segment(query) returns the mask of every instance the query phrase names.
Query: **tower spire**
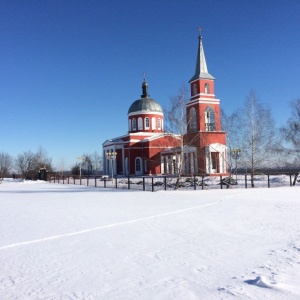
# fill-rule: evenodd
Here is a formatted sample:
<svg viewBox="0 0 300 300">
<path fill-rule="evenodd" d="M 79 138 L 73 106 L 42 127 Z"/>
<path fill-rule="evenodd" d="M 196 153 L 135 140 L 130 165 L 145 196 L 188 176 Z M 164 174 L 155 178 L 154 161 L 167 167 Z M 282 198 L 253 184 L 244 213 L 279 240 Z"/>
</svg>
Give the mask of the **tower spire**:
<svg viewBox="0 0 300 300">
<path fill-rule="evenodd" d="M 143 98 L 149 98 L 150 95 L 148 93 L 148 85 L 146 81 L 146 75 L 144 72 L 143 76 L 144 74 L 144 80 L 142 84 L 142 90 L 143 94 L 140 96 Z"/>
<path fill-rule="evenodd" d="M 195 73 L 194 75 L 189 82 L 201 78 L 210 79 L 214 79 L 214 77 L 209 74 L 208 71 L 205 57 L 203 45 L 202 40 L 202 28 L 198 27 L 199 32 L 198 41 L 199 39 L 198 46 L 198 51 L 197 56 Z"/>
</svg>

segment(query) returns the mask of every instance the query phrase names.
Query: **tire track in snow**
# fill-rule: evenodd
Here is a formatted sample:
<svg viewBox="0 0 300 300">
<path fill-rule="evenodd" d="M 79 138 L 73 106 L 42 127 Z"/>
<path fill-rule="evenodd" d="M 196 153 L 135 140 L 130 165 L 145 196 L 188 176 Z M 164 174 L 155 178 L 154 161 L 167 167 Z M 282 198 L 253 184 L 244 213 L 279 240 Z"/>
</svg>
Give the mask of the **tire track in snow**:
<svg viewBox="0 0 300 300">
<path fill-rule="evenodd" d="M 4 246 L 0 247 L 0 251 L 21 246 L 24 246 L 43 242 L 62 238 L 66 237 L 79 235 L 95 231 L 121 226 L 138 222 L 167 216 L 177 214 L 196 209 L 207 207 L 214 205 L 215 205 L 223 200 L 236 196 L 241 195 L 241 193 L 237 194 L 236 194 L 221 198 L 221 199 L 214 202 L 197 206 L 187 208 L 179 210 L 154 215 L 147 217 L 116 223 L 110 224 L 97 227 L 95 227 L 74 232 L 70 233 L 62 234 L 34 240 L 17 243 Z"/>
</svg>

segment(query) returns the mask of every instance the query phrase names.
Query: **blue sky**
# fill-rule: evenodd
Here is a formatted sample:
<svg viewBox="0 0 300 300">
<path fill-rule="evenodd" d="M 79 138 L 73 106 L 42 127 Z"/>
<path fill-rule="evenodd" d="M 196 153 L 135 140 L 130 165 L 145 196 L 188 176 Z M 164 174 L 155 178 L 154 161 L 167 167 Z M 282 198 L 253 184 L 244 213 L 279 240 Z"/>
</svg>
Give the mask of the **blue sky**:
<svg viewBox="0 0 300 300">
<path fill-rule="evenodd" d="M 296 0 L 241 0 L 215 1 L 189 0 L 184 1 L 158 0 L 140 1 L 136 0 L 84 1 L 14 1 L 2 0 L 0 4 L 0 116 L 1 123 L 0 136 L 0 150 L 16 156 L 26 150 L 37 151 L 41 145 L 53 160 L 53 165 L 59 167 L 64 164 L 65 169 L 76 163 L 77 156 L 102 151 L 102 143 L 107 139 L 126 134 L 127 130 L 127 112 L 133 101 L 140 98 L 143 73 L 146 73 L 150 96 L 166 108 L 171 97 L 177 95 L 182 85 L 188 86 L 188 81 L 194 74 L 197 50 L 198 26 L 202 27 L 203 43 L 209 72 L 215 77 L 215 94 L 221 101 L 221 106 L 228 114 L 242 106 L 250 90 L 254 89 L 260 100 L 271 105 L 277 127 L 283 125 L 290 114 L 288 102 L 300 97 L 300 20 L 300 1 Z"/>
</svg>

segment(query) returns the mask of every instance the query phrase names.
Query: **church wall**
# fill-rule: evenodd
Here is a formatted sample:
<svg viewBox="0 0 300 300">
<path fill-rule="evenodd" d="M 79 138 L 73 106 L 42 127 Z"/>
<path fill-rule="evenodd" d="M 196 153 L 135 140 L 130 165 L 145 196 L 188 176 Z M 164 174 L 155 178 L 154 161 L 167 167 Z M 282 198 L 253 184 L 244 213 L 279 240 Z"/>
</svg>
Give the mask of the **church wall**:
<svg viewBox="0 0 300 300">
<path fill-rule="evenodd" d="M 123 174 L 123 150 L 121 149 L 116 149 L 117 156 L 116 157 L 116 162 L 117 166 L 116 169 L 117 175 L 119 175 Z"/>
<path fill-rule="evenodd" d="M 132 133 L 139 132 L 143 132 L 156 133 L 161 132 L 165 129 L 163 127 L 164 125 L 163 116 L 162 114 L 152 113 L 141 113 L 139 114 L 132 114 L 128 117 L 128 121 L 131 125 L 130 127 L 129 125 L 129 132 Z M 142 120 L 142 128 L 139 129 L 138 124 L 138 119 L 141 118 Z M 149 128 L 146 128 L 145 123 L 145 119 L 149 117 Z M 132 124 L 134 118 L 136 121 L 136 128 L 134 131 Z M 158 126 L 159 121 L 160 122 L 160 126 Z M 155 121 L 152 121 L 154 117 Z"/>
<path fill-rule="evenodd" d="M 122 158 L 124 162 L 124 166 L 123 174 L 126 175 L 126 165 L 125 161 L 128 157 L 128 170 L 131 175 L 135 175 L 136 164 L 136 158 L 141 158 L 142 162 L 142 174 L 138 175 L 161 174 L 161 163 L 160 152 L 168 148 L 178 147 L 179 143 L 178 139 L 173 136 L 161 136 L 163 137 L 152 140 L 141 140 L 127 144 L 124 148 L 124 157 Z M 119 164 L 122 162 L 118 162 Z"/>
<path fill-rule="evenodd" d="M 201 96 L 204 96 L 208 98 L 214 98 L 214 80 L 204 79 L 200 79 L 202 80 L 197 80 L 192 82 L 190 85 L 191 99 L 192 101 L 197 99 L 201 93 Z M 208 85 L 208 88 L 206 88 L 206 85 Z"/>
</svg>

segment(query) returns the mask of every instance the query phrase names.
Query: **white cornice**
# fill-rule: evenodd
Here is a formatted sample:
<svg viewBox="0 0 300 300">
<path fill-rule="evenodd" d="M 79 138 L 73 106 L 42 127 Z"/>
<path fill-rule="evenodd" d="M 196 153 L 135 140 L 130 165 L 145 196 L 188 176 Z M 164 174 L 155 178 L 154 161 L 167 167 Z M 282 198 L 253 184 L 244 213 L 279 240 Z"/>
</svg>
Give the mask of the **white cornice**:
<svg viewBox="0 0 300 300">
<path fill-rule="evenodd" d="M 198 95 L 205 96 L 211 96 L 215 97 L 215 94 L 214 94 L 201 93 Z"/>
<path fill-rule="evenodd" d="M 128 116 L 144 115 L 156 115 L 163 116 L 163 113 L 157 112 L 132 112 L 134 113 L 129 113 Z"/>
<path fill-rule="evenodd" d="M 186 105 L 187 107 L 191 106 L 195 104 L 201 103 L 208 104 L 219 104 L 220 102 L 220 100 L 218 99 L 212 99 L 208 98 L 204 99 L 203 98 L 195 100 L 194 100 L 187 103 Z"/>
<path fill-rule="evenodd" d="M 153 132 L 132 132 L 128 135 L 131 136 L 152 136 L 158 133 Z"/>
</svg>

